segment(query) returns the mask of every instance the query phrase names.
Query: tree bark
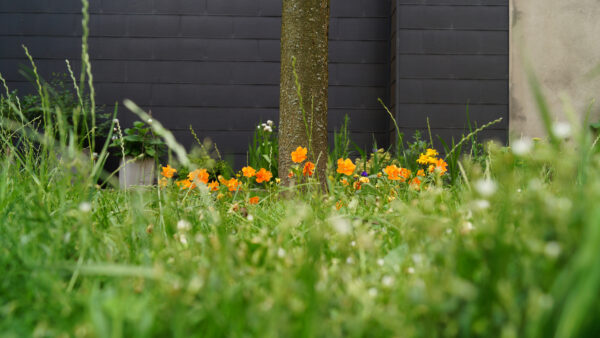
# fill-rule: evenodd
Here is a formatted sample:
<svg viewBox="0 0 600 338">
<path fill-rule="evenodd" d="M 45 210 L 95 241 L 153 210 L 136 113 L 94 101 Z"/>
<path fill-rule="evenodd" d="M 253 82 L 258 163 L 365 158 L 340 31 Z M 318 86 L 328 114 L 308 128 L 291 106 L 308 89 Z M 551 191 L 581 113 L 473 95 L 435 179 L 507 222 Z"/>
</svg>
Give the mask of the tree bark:
<svg viewBox="0 0 600 338">
<path fill-rule="evenodd" d="M 279 175 L 284 183 L 289 183 L 287 174 L 293 164 L 290 154 L 299 146 L 308 147 L 308 160 L 316 164 L 316 177 L 320 179 L 324 187 L 328 154 L 327 127 L 328 87 L 328 43 L 330 0 L 282 0 L 281 63 L 280 96 L 279 157 Z M 297 80 L 300 90 L 299 96 L 294 72 L 294 68 L 297 75 Z M 293 64 L 295 59 L 295 68 Z"/>
</svg>

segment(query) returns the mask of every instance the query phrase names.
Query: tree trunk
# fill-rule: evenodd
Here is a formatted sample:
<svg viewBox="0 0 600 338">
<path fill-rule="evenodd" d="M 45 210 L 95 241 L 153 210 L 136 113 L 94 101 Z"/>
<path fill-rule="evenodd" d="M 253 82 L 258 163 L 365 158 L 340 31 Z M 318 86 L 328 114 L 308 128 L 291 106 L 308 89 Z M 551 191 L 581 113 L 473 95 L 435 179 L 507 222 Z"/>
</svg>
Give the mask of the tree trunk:
<svg viewBox="0 0 600 338">
<path fill-rule="evenodd" d="M 316 174 L 325 187 L 325 174 L 328 157 L 327 124 L 328 92 L 328 44 L 329 22 L 329 0 L 282 0 L 281 65 L 280 94 L 279 160 L 279 174 L 284 183 L 289 183 L 287 174 L 293 164 L 290 154 L 299 146 L 308 147 L 308 160 L 316 164 Z M 300 88 L 300 95 L 298 95 L 294 68 L 297 75 L 297 82 Z M 295 59 L 295 68 L 292 64 Z"/>
</svg>

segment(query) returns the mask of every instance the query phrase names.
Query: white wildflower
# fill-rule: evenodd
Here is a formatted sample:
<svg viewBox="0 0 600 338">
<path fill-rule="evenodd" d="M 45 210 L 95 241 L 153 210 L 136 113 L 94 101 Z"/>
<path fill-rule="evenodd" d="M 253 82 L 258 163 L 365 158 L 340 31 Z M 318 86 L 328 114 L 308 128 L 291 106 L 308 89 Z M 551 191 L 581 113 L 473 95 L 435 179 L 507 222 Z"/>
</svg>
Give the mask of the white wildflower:
<svg viewBox="0 0 600 338">
<path fill-rule="evenodd" d="M 484 197 L 489 197 L 493 195 L 496 191 L 497 189 L 497 185 L 493 180 L 489 179 L 481 179 L 475 182 L 475 188 L 480 195 Z"/>
<path fill-rule="evenodd" d="M 352 247 L 355 247 L 356 245 L 356 241 L 352 241 L 351 244 Z"/>
<path fill-rule="evenodd" d="M 271 120 L 267 120 L 267 124 L 268 126 L 272 126 L 273 125 L 273 121 Z"/>
<path fill-rule="evenodd" d="M 353 258 L 352 257 L 348 257 L 346 260 L 346 263 L 349 264 L 353 264 L 354 262 Z"/>
<path fill-rule="evenodd" d="M 253 221 L 254 217 L 252 216 L 254 215 L 248 214 L 247 219 L 249 221 Z"/>
<path fill-rule="evenodd" d="M 462 234 L 466 234 L 474 230 L 474 227 L 472 223 L 470 222 L 465 222 L 462 227 L 460 231 Z"/>
<path fill-rule="evenodd" d="M 382 266 L 384 265 L 384 259 L 380 259 L 382 258 L 378 259 L 377 260 L 377 265 Z"/>
<path fill-rule="evenodd" d="M 88 202 L 83 202 L 79 204 L 79 210 L 82 212 L 87 213 L 91 211 L 91 207 L 92 207 L 90 203 Z"/>
<path fill-rule="evenodd" d="M 187 239 L 185 235 L 181 235 L 179 236 L 178 237 L 178 238 L 181 244 L 183 244 L 185 246 L 189 245 L 188 244 L 188 243 Z"/>
<path fill-rule="evenodd" d="M 382 279 L 382 284 L 386 287 L 391 287 L 394 283 L 394 278 L 391 276 L 384 276 Z"/>
<path fill-rule="evenodd" d="M 350 223 L 347 219 L 343 218 L 333 218 L 331 222 L 332 227 L 340 234 L 342 235 L 346 235 L 351 233 L 352 227 Z"/>
<path fill-rule="evenodd" d="M 369 296 L 374 297 L 376 297 L 378 293 L 377 289 L 375 288 L 370 288 L 368 291 Z"/>
<path fill-rule="evenodd" d="M 408 267 L 407 272 L 409 274 L 413 274 L 415 273 L 415 269 L 412 267 Z"/>
<path fill-rule="evenodd" d="M 264 131 L 267 132 L 272 132 L 272 128 L 270 126 L 266 126 L 265 128 L 264 126 Z"/>
<path fill-rule="evenodd" d="M 286 252 L 283 248 L 279 247 L 281 248 L 278 248 L 277 252 L 277 256 L 281 258 L 283 258 L 285 256 Z"/>
<path fill-rule="evenodd" d="M 490 207 L 490 202 L 484 199 L 481 199 L 473 201 L 475 208 L 482 210 L 486 209 Z"/>
<path fill-rule="evenodd" d="M 115 123 L 119 123 L 119 121 L 116 117 L 115 119 L 113 119 L 114 124 Z"/>
<path fill-rule="evenodd" d="M 570 136 L 571 132 L 571 125 L 565 122 L 558 122 L 554 124 L 553 128 L 553 132 L 556 137 L 564 139 Z"/>
<path fill-rule="evenodd" d="M 153 120 L 152 119 L 148 119 L 147 122 L 148 124 L 152 124 Z"/>
<path fill-rule="evenodd" d="M 521 156 L 528 154 L 531 150 L 533 146 L 531 139 L 526 138 L 522 138 L 512 142 L 511 147 L 512 152 L 516 155 Z"/>
<path fill-rule="evenodd" d="M 191 229 L 191 224 L 185 220 L 181 219 L 183 220 L 179 220 L 177 224 L 177 229 L 179 232 L 183 232 L 187 231 Z"/>
<path fill-rule="evenodd" d="M 551 258 L 555 258 L 559 256 L 561 251 L 561 248 L 559 243 L 553 241 L 547 243 L 544 248 L 544 252 L 547 256 Z"/>
</svg>

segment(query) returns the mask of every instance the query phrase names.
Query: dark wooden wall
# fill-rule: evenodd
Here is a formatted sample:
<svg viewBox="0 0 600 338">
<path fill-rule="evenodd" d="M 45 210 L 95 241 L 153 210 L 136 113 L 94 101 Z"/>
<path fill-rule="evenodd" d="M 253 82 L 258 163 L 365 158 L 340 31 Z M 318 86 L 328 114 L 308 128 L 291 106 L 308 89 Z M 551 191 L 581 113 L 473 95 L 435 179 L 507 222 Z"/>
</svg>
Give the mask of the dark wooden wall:
<svg viewBox="0 0 600 338">
<path fill-rule="evenodd" d="M 482 133 L 480 139 L 495 139 L 506 143 L 508 124 L 508 81 L 509 15 L 508 0 L 393 0 L 392 9 L 391 86 L 391 102 L 402 132 L 410 137 L 416 129 L 426 133 L 428 117 L 433 135 L 441 135 L 447 142 L 453 138 L 458 141 L 467 124 L 467 104 L 471 121 L 480 126 L 501 116 L 504 120 Z"/>
<path fill-rule="evenodd" d="M 90 51 L 98 100 L 110 110 L 115 101 L 131 98 L 174 131 L 179 141 L 189 146 L 194 142 L 187 128 L 191 124 L 201 138 L 208 137 L 215 141 L 223 152 L 234 156 L 237 166 L 245 162 L 245 154 L 254 129 L 259 121 L 278 120 L 281 0 L 91 0 Z M 330 129 L 339 128 L 345 114 L 350 115 L 353 140 L 363 147 L 368 147 L 374 138 L 382 145 L 388 144 L 389 128 L 388 119 L 376 101 L 379 96 L 387 101 L 389 90 L 389 66 L 390 2 L 386 0 L 333 0 L 331 5 L 329 123 Z M 27 64 L 21 44 L 28 46 L 43 76 L 47 78 L 51 72 L 66 72 L 64 60 L 69 59 L 79 69 L 81 25 L 80 2 L 76 0 L 53 1 L 47 0 L 0 0 L 0 71 L 12 87 L 28 93 L 33 87 L 18 74 L 19 64 Z M 119 117 L 128 125 L 135 117 L 121 108 Z"/>
</svg>

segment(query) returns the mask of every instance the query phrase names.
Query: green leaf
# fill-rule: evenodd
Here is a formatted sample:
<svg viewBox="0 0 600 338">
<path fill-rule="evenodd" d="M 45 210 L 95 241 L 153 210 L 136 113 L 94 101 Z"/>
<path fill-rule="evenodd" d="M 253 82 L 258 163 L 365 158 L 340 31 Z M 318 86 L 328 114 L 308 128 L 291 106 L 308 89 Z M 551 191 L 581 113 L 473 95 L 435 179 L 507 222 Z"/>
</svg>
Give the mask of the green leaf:
<svg viewBox="0 0 600 338">
<path fill-rule="evenodd" d="M 136 135 L 126 135 L 128 136 L 124 136 L 123 139 L 128 142 L 141 142 L 143 140 L 140 136 Z"/>
</svg>

